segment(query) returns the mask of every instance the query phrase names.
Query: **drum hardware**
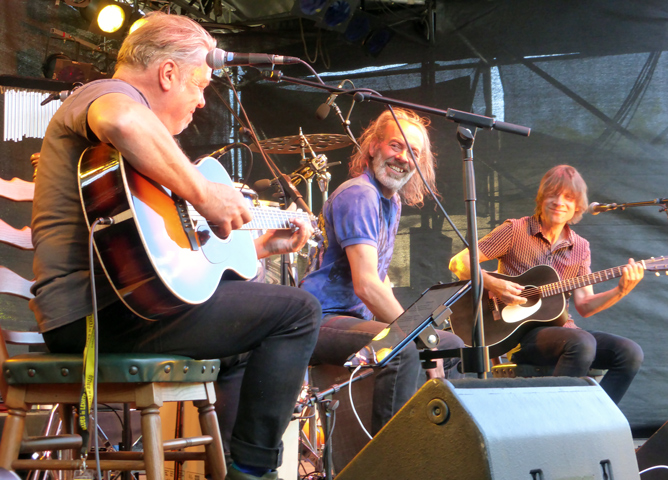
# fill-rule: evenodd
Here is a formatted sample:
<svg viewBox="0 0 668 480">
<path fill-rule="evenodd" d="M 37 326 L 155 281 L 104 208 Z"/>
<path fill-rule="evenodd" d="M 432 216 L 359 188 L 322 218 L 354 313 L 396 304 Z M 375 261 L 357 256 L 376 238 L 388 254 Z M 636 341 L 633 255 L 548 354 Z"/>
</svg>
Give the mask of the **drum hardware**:
<svg viewBox="0 0 668 480">
<path fill-rule="evenodd" d="M 342 148 L 352 144 L 351 139 L 344 135 L 334 134 L 315 134 L 303 135 L 300 128 L 300 134 L 298 135 L 268 139 L 259 141 L 260 145 L 266 153 L 281 154 L 291 154 L 302 153 L 303 145 L 305 141 L 314 152 L 322 152 Z M 258 145 L 250 145 L 251 151 L 259 152 Z"/>
<path fill-rule="evenodd" d="M 328 197 L 328 187 L 331 176 L 327 170 L 329 166 L 337 165 L 342 162 L 336 162 L 328 163 L 326 155 L 322 154 L 316 156 L 316 151 L 322 151 L 323 144 L 312 146 L 310 140 L 315 135 L 304 135 L 300 126 L 300 132 L 298 136 L 300 139 L 300 148 L 302 156 L 301 162 L 303 166 L 291 174 L 292 183 L 297 185 L 302 179 L 306 181 L 306 193 L 308 206 L 312 211 L 312 186 L 313 176 L 317 179 L 318 185 L 321 191 L 323 206 Z M 348 145 L 353 142 L 348 138 L 344 137 Z M 312 158 L 307 158 L 307 149 Z M 339 135 L 335 137 L 343 137 Z"/>
</svg>

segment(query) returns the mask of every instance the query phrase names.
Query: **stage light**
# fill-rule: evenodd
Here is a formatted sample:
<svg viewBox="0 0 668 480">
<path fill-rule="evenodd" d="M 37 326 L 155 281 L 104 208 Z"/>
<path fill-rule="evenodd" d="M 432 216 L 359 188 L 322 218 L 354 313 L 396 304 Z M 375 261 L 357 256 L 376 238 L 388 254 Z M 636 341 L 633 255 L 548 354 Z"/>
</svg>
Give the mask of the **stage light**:
<svg viewBox="0 0 668 480">
<path fill-rule="evenodd" d="M 138 12 L 131 17 L 129 22 L 130 26 L 128 31 L 128 35 L 129 34 L 133 32 L 138 28 L 143 25 L 146 21 L 143 14 L 142 14 Z"/>
<path fill-rule="evenodd" d="M 116 4 L 111 4 L 102 8 L 99 13 L 97 19 L 98 26 L 104 33 L 114 33 L 121 29 L 126 20 L 126 16 L 123 8 Z"/>
<path fill-rule="evenodd" d="M 348 23 L 359 6 L 361 0 L 296 0 L 292 10 L 292 14 L 302 18 L 309 19 L 315 21 L 316 26 L 324 29 L 344 32 Z"/>
<path fill-rule="evenodd" d="M 137 20 L 142 16 L 140 12 L 133 12 L 132 5 L 111 0 L 92 0 L 87 7 L 80 10 L 82 16 L 90 22 L 88 30 L 102 36 L 119 38 L 126 34 L 128 30 L 133 24 Z"/>
<path fill-rule="evenodd" d="M 369 34 L 371 30 L 371 21 L 370 17 L 360 13 L 358 13 L 350 20 L 345 31 L 344 36 L 346 40 L 352 43 L 362 42 Z"/>
<path fill-rule="evenodd" d="M 327 3 L 327 0 L 299 0 L 295 2 L 295 4 L 301 14 L 306 16 L 310 16 L 319 15 L 322 11 L 324 7 Z"/>
<path fill-rule="evenodd" d="M 393 32 L 388 28 L 381 28 L 371 33 L 364 43 L 365 48 L 368 53 L 376 58 L 389 42 L 393 36 Z"/>
<path fill-rule="evenodd" d="M 325 13 L 323 20 L 324 23 L 327 27 L 332 28 L 338 27 L 351 17 L 352 12 L 350 4 L 344 0 L 336 0 L 329 5 Z"/>
</svg>

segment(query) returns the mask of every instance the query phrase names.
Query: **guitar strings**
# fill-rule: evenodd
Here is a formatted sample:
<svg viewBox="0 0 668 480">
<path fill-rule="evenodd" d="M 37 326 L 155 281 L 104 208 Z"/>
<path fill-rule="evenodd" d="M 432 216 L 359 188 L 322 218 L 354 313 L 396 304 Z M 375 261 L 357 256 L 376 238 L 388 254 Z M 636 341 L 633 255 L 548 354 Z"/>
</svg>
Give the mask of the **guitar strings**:
<svg viewBox="0 0 668 480">
<path fill-rule="evenodd" d="M 578 288 L 590 285 L 599 281 L 604 281 L 621 276 L 623 267 L 615 267 L 608 269 L 571 279 L 556 282 L 540 286 L 532 286 L 525 288 L 519 296 L 525 298 L 529 298 L 537 295 L 540 296 L 540 291 L 553 292 L 552 294 L 562 293 L 573 289 L 573 287 Z"/>
<path fill-rule="evenodd" d="M 310 215 L 306 212 L 275 209 L 265 207 L 249 207 L 253 215 L 253 219 L 249 222 L 243 225 L 240 229 L 286 229 L 291 228 L 289 219 L 298 218 L 307 221 L 311 220 Z M 209 222 L 203 215 L 199 214 L 195 208 L 188 204 L 188 212 L 191 218 L 195 220 L 207 220 L 208 224 L 214 228 L 217 224 Z"/>
</svg>

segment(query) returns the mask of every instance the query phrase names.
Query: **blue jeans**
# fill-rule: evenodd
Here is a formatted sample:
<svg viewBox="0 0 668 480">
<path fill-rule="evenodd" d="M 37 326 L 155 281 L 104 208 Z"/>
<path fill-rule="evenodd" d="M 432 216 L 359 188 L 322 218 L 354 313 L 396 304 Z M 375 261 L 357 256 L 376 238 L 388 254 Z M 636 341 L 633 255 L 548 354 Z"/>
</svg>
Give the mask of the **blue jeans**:
<svg viewBox="0 0 668 480">
<path fill-rule="evenodd" d="M 531 330 L 521 339 L 520 350 L 512 355 L 512 362 L 539 365 L 555 365 L 554 376 L 570 376 L 577 377 L 586 376 L 589 368 L 608 369 L 600 384 L 614 402 L 619 403 L 639 370 L 644 357 L 641 347 L 630 339 L 608 333 L 560 327 L 539 327 Z"/>
<path fill-rule="evenodd" d="M 215 359 L 243 354 L 245 369 L 238 395 L 241 408 L 236 411 L 230 446 L 232 458 L 240 464 L 273 469 L 280 465 L 282 449 L 281 438 L 291 418 L 317 336 L 317 327 L 321 314 L 319 302 L 307 292 L 296 288 L 242 281 L 222 281 L 211 299 L 173 318 L 150 322 L 137 317 L 118 301 L 99 312 L 99 351 L 107 353 L 161 353 L 183 355 L 199 359 Z M 50 351 L 58 353 L 78 353 L 83 351 L 85 339 L 85 318 L 45 333 L 44 337 Z"/>
<path fill-rule="evenodd" d="M 419 359 L 419 353 L 413 342 L 376 374 L 372 407 L 372 435 L 376 434 L 416 392 L 424 378 Z M 326 315 L 322 321 L 318 338 L 311 361 L 311 365 L 323 364 L 342 365 L 349 356 L 363 348 L 388 325 L 384 323 L 345 316 Z M 438 349 L 456 349 L 464 346 L 463 341 L 452 333 L 439 331 L 440 342 Z M 444 360 L 444 369 L 448 378 L 455 378 L 459 376 L 456 368 L 460 361 L 459 357 Z"/>
</svg>

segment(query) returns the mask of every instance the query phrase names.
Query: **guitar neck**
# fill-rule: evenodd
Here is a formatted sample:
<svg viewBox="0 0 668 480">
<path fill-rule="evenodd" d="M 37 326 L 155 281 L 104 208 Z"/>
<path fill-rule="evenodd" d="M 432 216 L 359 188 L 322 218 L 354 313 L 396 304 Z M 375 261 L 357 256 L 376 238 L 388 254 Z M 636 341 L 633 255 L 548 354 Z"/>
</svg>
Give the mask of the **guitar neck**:
<svg viewBox="0 0 668 480">
<path fill-rule="evenodd" d="M 592 285 L 620 277 L 622 273 L 623 266 L 619 266 L 585 275 L 544 285 L 540 287 L 541 296 L 544 297 L 555 295 L 571 291 L 585 286 Z"/>
<path fill-rule="evenodd" d="M 281 210 L 277 208 L 259 207 L 251 207 L 250 210 L 253 215 L 253 219 L 249 223 L 245 224 L 240 228 L 243 230 L 254 230 L 277 229 L 291 229 L 292 225 L 290 219 L 298 218 L 306 221 L 310 221 L 310 217 L 308 213 L 295 211 Z"/>
</svg>

